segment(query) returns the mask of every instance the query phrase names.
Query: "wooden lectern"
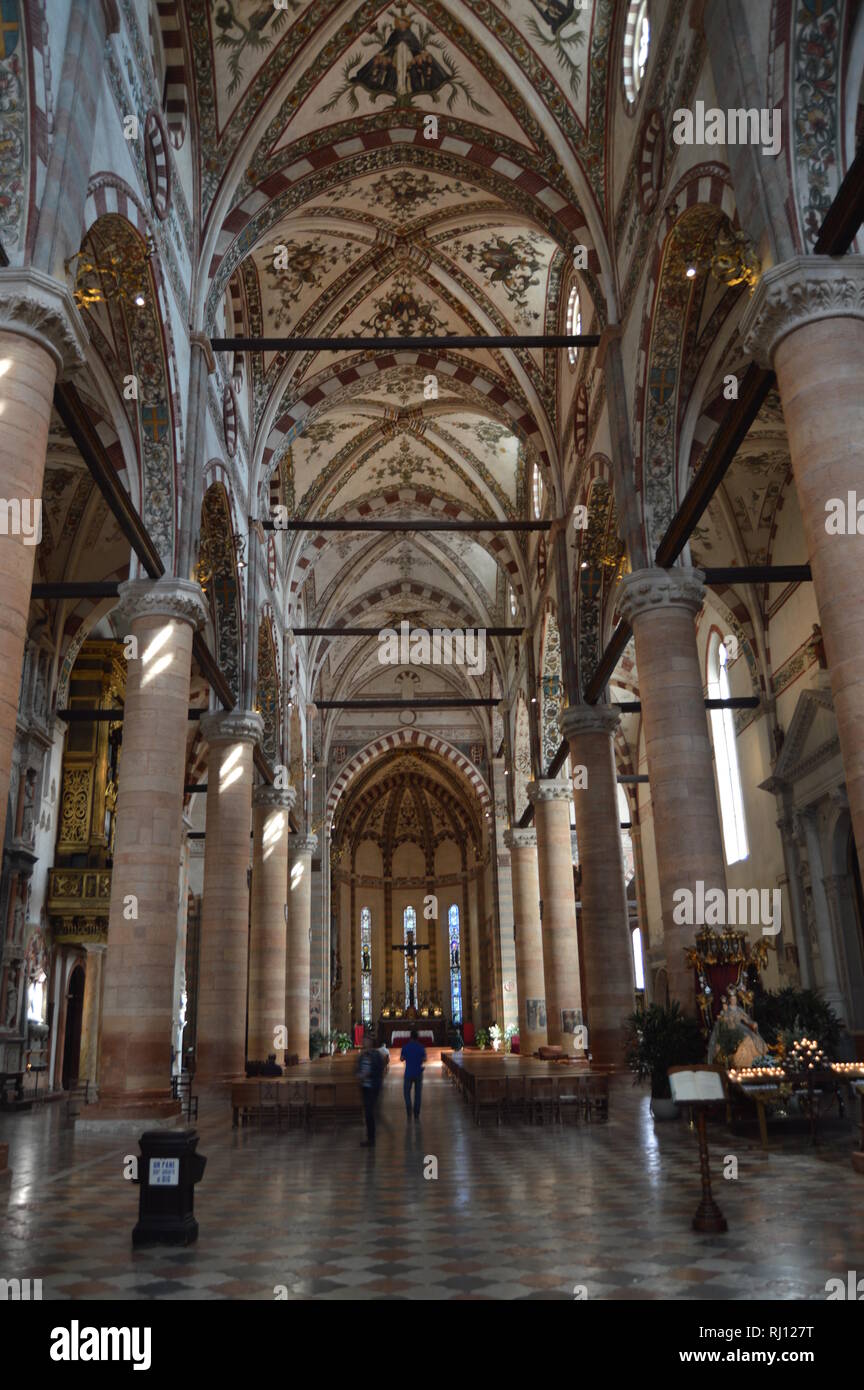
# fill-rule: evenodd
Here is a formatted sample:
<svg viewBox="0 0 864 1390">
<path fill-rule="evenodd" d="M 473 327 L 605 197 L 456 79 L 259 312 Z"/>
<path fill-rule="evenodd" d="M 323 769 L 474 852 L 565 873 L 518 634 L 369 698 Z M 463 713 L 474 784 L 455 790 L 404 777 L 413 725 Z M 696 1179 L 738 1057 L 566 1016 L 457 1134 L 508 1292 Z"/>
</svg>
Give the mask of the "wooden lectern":
<svg viewBox="0 0 864 1390">
<path fill-rule="evenodd" d="M 691 1106 L 696 1115 L 702 1190 L 702 1197 L 692 1221 L 693 1230 L 713 1234 L 727 1232 L 727 1223 L 712 1195 L 705 1118 L 708 1107 L 726 1101 L 726 1074 L 722 1067 L 704 1064 L 668 1068 L 668 1073 L 673 1101 Z"/>
</svg>

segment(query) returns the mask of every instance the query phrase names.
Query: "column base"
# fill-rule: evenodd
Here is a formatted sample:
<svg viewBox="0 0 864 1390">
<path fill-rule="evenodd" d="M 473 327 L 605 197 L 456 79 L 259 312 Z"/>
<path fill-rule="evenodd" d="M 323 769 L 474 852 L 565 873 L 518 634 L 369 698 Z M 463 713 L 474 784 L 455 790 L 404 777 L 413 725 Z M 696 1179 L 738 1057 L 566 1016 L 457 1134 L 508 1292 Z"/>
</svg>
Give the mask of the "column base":
<svg viewBox="0 0 864 1390">
<path fill-rule="evenodd" d="M 853 1152 L 852 1157 L 852 1164 L 854 1171 L 863 1175 L 864 1175 L 864 1151 L 860 1152 Z M 2 1178 L 2 1172 L 0 1172 L 0 1178 Z"/>
<path fill-rule="evenodd" d="M 161 1092 L 139 1092 L 103 1095 L 96 1104 L 85 1107 L 75 1118 L 76 1124 L 86 1126 L 92 1132 L 117 1133 L 140 1132 L 142 1127 L 151 1128 L 172 1128 L 184 1123 L 181 1101 Z"/>
<path fill-rule="evenodd" d="M 4 1187 L 6 1183 L 11 1182 L 12 1174 L 12 1170 L 7 1166 L 8 1162 L 8 1143 L 2 1143 L 0 1146 L 0 1190 Z"/>
</svg>

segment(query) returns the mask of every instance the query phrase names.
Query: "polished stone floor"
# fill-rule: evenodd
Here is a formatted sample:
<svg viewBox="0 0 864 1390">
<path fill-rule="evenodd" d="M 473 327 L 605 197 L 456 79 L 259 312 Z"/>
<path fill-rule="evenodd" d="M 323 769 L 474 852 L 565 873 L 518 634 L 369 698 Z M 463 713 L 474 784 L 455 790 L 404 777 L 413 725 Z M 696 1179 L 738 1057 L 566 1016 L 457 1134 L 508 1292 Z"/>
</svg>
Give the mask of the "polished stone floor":
<svg viewBox="0 0 864 1390">
<path fill-rule="evenodd" d="M 0 1189 L 0 1277 L 42 1279 L 44 1299 L 274 1299 L 278 1287 L 291 1299 L 523 1300 L 528 1299 L 825 1299 L 825 1280 L 864 1267 L 864 1179 L 851 1169 L 852 1127 L 812 1150 L 804 1137 L 780 1136 L 775 1150 L 763 1157 L 755 1139 L 711 1130 L 715 1193 L 730 1224 L 726 1236 L 699 1236 L 689 1226 L 699 1196 L 696 1139 L 684 1121 L 654 1125 L 647 1096 L 623 1077 L 614 1080 L 609 1124 L 571 1127 L 474 1126 L 469 1111 L 435 1063 L 427 1071 L 421 1120 L 407 1122 L 401 1096 L 401 1065 L 390 1067 L 382 1103 L 384 1120 L 376 1150 L 363 1150 L 361 1126 L 314 1134 L 232 1129 L 227 1102 L 203 1099 L 198 1127 L 208 1168 L 195 1196 L 200 1240 L 187 1250 L 132 1251 L 130 1239 L 137 1212 L 138 1189 L 123 1177 L 124 1159 L 137 1145 L 84 1134 L 65 1121 L 62 1105 L 50 1103 L 27 1115 L 0 1115 L 0 1138 L 10 1142 L 11 1188 Z M 727 1153 L 739 1159 L 738 1179 L 724 1182 L 721 1163 Z M 430 1155 L 438 1160 L 438 1179 L 424 1178 Z"/>
</svg>

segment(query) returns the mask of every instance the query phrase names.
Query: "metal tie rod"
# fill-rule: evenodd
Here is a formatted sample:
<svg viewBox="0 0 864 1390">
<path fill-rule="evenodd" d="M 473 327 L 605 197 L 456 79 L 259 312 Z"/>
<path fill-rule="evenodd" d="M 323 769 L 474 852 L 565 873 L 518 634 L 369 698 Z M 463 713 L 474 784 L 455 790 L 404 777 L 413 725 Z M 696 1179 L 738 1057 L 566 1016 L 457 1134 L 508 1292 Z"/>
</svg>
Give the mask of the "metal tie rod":
<svg viewBox="0 0 864 1390">
<path fill-rule="evenodd" d="M 360 350 L 374 352 L 405 351 L 447 348 L 469 349 L 580 348 L 597 347 L 601 341 L 599 334 L 561 335 L 542 334 L 538 335 L 475 335 L 384 337 L 347 336 L 343 337 L 212 337 L 210 341 L 213 352 L 280 352 L 333 351 Z"/>
<path fill-rule="evenodd" d="M 385 625 L 378 628 L 358 627 L 295 627 L 291 629 L 295 636 L 315 636 L 326 637 L 349 636 L 379 636 L 386 630 L 397 631 L 395 624 Z M 521 627 L 484 627 L 482 623 L 455 630 L 473 632 L 484 631 L 487 637 L 501 637 L 520 636 L 525 630 Z M 409 635 L 422 634 L 431 636 L 446 629 L 412 627 Z"/>
<path fill-rule="evenodd" d="M 314 700 L 314 705 L 319 710 L 333 709 L 344 710 L 385 710 L 448 709 L 486 707 L 497 708 L 500 704 L 500 698 L 461 698 L 443 697 L 441 698 L 421 698 L 413 700 L 390 699 Z"/>
<path fill-rule="evenodd" d="M 370 520 L 366 519 L 342 520 L 290 519 L 278 525 L 272 519 L 264 520 L 259 523 L 264 530 L 279 531 L 357 532 L 477 532 L 481 531 L 522 532 L 547 531 L 552 527 L 552 521 L 505 521 L 480 518 L 476 520 Z"/>
</svg>

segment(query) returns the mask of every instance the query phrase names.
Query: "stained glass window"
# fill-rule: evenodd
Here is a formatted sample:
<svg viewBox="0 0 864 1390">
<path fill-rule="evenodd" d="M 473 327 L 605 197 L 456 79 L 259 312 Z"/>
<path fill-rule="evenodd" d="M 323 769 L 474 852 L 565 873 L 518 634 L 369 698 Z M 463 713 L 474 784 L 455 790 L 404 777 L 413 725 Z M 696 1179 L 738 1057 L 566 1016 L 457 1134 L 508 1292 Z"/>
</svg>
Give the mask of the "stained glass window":
<svg viewBox="0 0 864 1390">
<path fill-rule="evenodd" d="M 566 327 L 567 336 L 579 336 L 582 331 L 581 303 L 578 288 L 574 286 L 571 290 L 568 303 Z M 571 346 L 567 348 L 569 361 L 572 366 L 576 364 L 579 348 Z"/>
<path fill-rule="evenodd" d="M 449 936 L 449 954 L 450 970 L 452 1023 L 457 1024 L 462 1022 L 461 969 L 460 922 L 458 905 L 454 904 L 450 907 L 448 916 Z"/>
<path fill-rule="evenodd" d="M 364 1024 L 372 1023 L 372 954 L 371 931 L 371 910 L 364 906 L 361 910 L 360 922 L 361 944 L 361 1019 Z"/>
<path fill-rule="evenodd" d="M 418 999 L 417 978 L 417 955 L 405 950 L 404 958 L 405 1007 L 410 1008 L 412 1004 L 416 1007 Z M 414 908 L 410 906 L 405 909 L 403 916 L 403 942 L 405 946 L 411 945 L 416 946 L 417 939 L 416 932 L 416 913 Z"/>
</svg>

